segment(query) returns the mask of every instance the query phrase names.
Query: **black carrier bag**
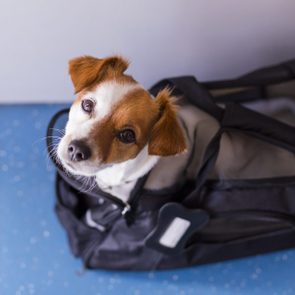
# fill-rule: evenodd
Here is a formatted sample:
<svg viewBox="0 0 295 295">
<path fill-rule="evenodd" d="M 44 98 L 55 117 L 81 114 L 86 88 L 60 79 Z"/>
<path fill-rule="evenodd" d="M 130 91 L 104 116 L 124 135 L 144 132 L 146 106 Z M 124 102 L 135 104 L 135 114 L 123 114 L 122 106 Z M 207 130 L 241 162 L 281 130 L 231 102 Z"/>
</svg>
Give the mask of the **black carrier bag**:
<svg viewBox="0 0 295 295">
<path fill-rule="evenodd" d="M 276 147 L 290 153 L 293 163 L 288 163 L 294 168 L 295 138 L 295 59 L 279 65 L 258 70 L 234 80 L 201 83 L 191 76 L 173 78 L 160 81 L 150 91 L 154 96 L 161 89 L 167 86 L 172 87 L 174 95 L 184 95 L 190 103 L 214 117 L 220 122 L 220 128 L 208 145 L 202 159 L 202 164 L 195 180 L 160 191 L 144 190 L 144 184 L 148 175 L 138 180 L 127 204 L 100 190 L 97 186 L 87 185 L 79 178 L 68 175 L 53 158 L 56 128 L 64 128 L 69 110 L 62 110 L 53 117 L 48 127 L 48 151 L 57 169 L 56 180 L 56 211 L 60 221 L 66 230 L 73 255 L 82 258 L 86 268 L 138 270 L 165 269 L 183 267 L 235 258 L 287 248 L 295 246 L 295 175 L 283 175 L 264 178 L 226 179 L 209 179 L 210 172 L 214 167 L 218 155 L 223 134 L 241 134 L 263 142 L 267 145 Z M 84 221 L 86 211 L 90 209 L 97 222 L 96 228 L 89 227 Z M 272 118 L 272 113 L 278 113 L 279 119 Z M 283 107 L 277 112 L 279 106 Z"/>
</svg>

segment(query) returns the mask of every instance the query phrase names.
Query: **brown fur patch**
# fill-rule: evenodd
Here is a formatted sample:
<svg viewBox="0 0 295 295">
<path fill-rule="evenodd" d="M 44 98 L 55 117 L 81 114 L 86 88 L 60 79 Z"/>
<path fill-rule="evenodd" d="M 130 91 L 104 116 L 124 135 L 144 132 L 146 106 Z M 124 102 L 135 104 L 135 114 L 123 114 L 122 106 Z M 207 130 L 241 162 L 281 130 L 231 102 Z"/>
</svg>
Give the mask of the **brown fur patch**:
<svg viewBox="0 0 295 295">
<path fill-rule="evenodd" d="M 73 83 L 75 90 L 75 94 L 87 88 L 91 88 L 93 85 L 108 79 L 122 79 L 123 76 L 125 76 L 125 79 L 132 80 L 131 76 L 122 75 L 128 67 L 129 64 L 128 61 L 118 56 L 114 56 L 102 59 L 95 58 L 90 56 L 82 56 L 69 61 L 69 73 Z"/>
<path fill-rule="evenodd" d="M 91 146 L 92 150 L 96 151 L 96 157 L 101 159 L 105 163 L 117 163 L 134 158 L 147 143 L 150 136 L 150 132 L 158 117 L 158 108 L 145 90 L 139 88 L 132 91 L 125 96 L 113 109 L 111 115 L 106 118 L 102 121 L 95 124 L 90 135 L 91 141 Z M 123 128 L 130 128 L 136 133 L 136 143 L 126 144 L 119 141 L 116 136 Z"/>
<path fill-rule="evenodd" d="M 180 153 L 184 152 L 186 149 L 186 144 L 184 136 L 182 131 L 177 120 L 176 113 L 176 107 L 173 100 L 174 99 L 168 89 L 164 89 L 159 92 L 154 103 L 158 104 L 160 110 L 161 116 L 153 128 L 149 145 L 149 154 L 155 155 L 166 156 L 174 155 Z"/>
</svg>

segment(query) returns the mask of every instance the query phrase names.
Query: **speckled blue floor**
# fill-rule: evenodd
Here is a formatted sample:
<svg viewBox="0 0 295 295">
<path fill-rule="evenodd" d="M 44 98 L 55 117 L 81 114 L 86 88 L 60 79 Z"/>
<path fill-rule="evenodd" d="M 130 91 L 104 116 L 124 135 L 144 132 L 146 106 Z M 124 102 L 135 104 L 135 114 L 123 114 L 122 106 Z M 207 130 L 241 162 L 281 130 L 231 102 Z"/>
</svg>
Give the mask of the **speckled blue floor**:
<svg viewBox="0 0 295 295">
<path fill-rule="evenodd" d="M 295 294 L 295 249 L 261 256 L 175 271 L 137 273 L 97 271 L 83 271 L 81 262 L 73 257 L 69 250 L 65 234 L 57 220 L 53 209 L 54 205 L 54 170 L 46 155 L 44 135 L 47 124 L 50 118 L 63 105 L 29 105 L 25 106 L 0 106 L 0 289 L 0 295 L 49 294 L 77 295 L 84 294 L 102 295 L 109 294 L 132 295 L 149 294 L 153 295 L 162 294 L 174 295 L 197 294 L 203 295 L 210 294 Z"/>
</svg>

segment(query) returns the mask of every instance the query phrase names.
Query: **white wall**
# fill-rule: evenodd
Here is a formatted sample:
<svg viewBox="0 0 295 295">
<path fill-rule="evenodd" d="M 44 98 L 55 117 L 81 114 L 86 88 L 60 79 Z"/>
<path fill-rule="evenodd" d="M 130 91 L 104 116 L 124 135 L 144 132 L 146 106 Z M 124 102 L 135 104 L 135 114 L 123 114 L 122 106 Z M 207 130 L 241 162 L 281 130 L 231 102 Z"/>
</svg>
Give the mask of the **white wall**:
<svg viewBox="0 0 295 295">
<path fill-rule="evenodd" d="M 163 77 L 184 74 L 194 74 L 201 80 L 216 79 L 233 77 L 260 66 L 295 57 L 295 0 L 250 0 L 246 1 L 228 0 L 86 0 L 25 0 L 1 0 L 0 5 L 0 102 L 45 102 L 68 101 L 73 100 L 73 90 L 67 72 L 67 62 L 70 58 L 85 54 L 101 57 L 113 54 L 122 54 L 132 61 L 129 72 L 147 87 Z"/>
</svg>

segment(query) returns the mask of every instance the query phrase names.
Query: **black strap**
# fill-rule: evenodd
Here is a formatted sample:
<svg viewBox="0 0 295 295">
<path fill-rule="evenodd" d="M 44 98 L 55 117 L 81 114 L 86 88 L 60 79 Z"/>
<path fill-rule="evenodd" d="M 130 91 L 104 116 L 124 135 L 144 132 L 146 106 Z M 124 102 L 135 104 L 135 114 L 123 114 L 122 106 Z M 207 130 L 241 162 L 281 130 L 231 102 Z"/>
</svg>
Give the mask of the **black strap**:
<svg viewBox="0 0 295 295">
<path fill-rule="evenodd" d="M 267 92 L 265 91 L 265 87 L 262 87 L 258 86 L 256 87 L 252 87 L 246 88 L 236 92 L 223 94 L 214 96 L 213 99 L 216 103 L 222 104 L 230 102 L 241 103 L 249 102 L 259 100 L 262 98 L 266 98 L 267 96 Z"/>
<path fill-rule="evenodd" d="M 222 127 L 228 130 L 236 130 L 245 133 L 262 140 L 268 142 L 281 148 L 283 148 L 295 154 L 295 128 L 289 125 L 257 112 L 248 109 L 240 105 L 232 103 L 228 103 L 226 106 L 223 119 L 221 123 Z"/>
<path fill-rule="evenodd" d="M 235 91 L 233 92 L 221 92 L 213 93 L 213 100 L 218 103 L 235 102 L 239 103 L 253 101 L 260 99 L 269 97 L 269 93 L 267 90 L 267 86 L 289 81 L 295 79 L 295 59 L 277 65 L 261 69 L 251 72 L 236 79 L 230 80 L 211 81 L 202 83 L 205 88 L 211 91 L 213 90 L 232 89 Z"/>
<path fill-rule="evenodd" d="M 203 158 L 203 162 L 196 178 L 195 188 L 194 189 L 190 194 L 186 196 L 182 203 L 189 208 L 193 203 L 193 208 L 196 204 L 199 205 L 202 203 L 201 196 L 201 191 L 203 186 L 207 179 L 209 174 L 213 169 L 219 153 L 221 136 L 222 136 L 223 132 L 225 132 L 225 129 L 221 128 L 219 130 L 208 145 Z M 197 201 L 196 199 L 196 195 L 198 199 Z"/>
</svg>

